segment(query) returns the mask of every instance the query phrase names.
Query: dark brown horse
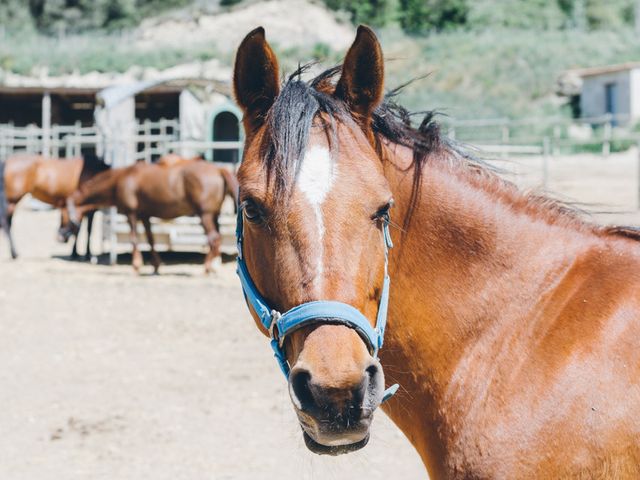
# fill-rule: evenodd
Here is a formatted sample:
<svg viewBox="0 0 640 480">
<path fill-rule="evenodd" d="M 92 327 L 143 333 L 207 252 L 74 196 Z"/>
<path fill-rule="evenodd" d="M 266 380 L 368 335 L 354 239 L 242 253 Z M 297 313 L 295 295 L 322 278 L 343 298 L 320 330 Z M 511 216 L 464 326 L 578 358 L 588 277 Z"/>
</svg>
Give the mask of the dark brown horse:
<svg viewBox="0 0 640 480">
<path fill-rule="evenodd" d="M 144 262 L 138 247 L 137 220 L 142 220 L 151 250 L 154 272 L 157 273 L 160 265 L 160 258 L 155 249 L 151 228 L 150 217 L 165 219 L 195 215 L 199 216 L 207 237 L 209 249 L 205 259 L 205 269 L 207 273 L 212 271 L 212 261 L 219 261 L 221 237 L 218 231 L 218 219 L 224 198 L 228 194 L 237 199 L 237 181 L 234 175 L 227 170 L 201 160 L 191 159 L 162 165 L 138 163 L 129 167 L 111 170 L 98 175 L 71 195 L 67 202 L 72 223 L 60 232 L 64 234 L 77 225 L 86 209 L 108 206 L 116 206 L 119 211 L 127 216 L 131 231 L 131 241 L 133 245 L 133 266 L 137 273 Z"/>
<path fill-rule="evenodd" d="M 397 222 L 389 262 L 391 289 L 386 337 L 378 363 L 356 330 L 321 319 L 284 337 L 284 349 L 290 369 L 289 392 L 308 447 L 318 453 L 344 453 L 365 446 L 372 416 L 386 384 L 399 383 L 402 389 L 382 407 L 418 450 L 432 478 L 479 479 L 640 478 L 640 233 L 630 228 L 605 228 L 583 221 L 572 209 L 546 198 L 521 192 L 439 134 L 437 125 L 429 116 L 417 130 L 409 125 L 408 112 L 383 99 L 383 54 L 373 31 L 362 26 L 340 69 L 329 70 L 307 84 L 294 76 L 281 88 L 276 58 L 260 27 L 247 36 L 237 52 L 234 83 L 236 97 L 245 114 L 246 154 L 239 172 L 240 199 L 244 215 L 244 259 L 258 291 L 280 313 L 311 300 L 335 300 L 353 306 L 375 323 L 384 274 L 383 226 L 388 214 Z"/>
<path fill-rule="evenodd" d="M 64 159 L 54 158 L 47 158 L 38 155 L 18 154 L 8 157 L 2 165 L 2 170 L 0 177 L 0 194 L 3 194 L 0 206 L 1 227 L 5 230 L 9 238 L 12 257 L 17 257 L 11 233 L 12 220 L 17 203 L 26 195 L 30 194 L 36 199 L 61 209 L 62 225 L 67 222 L 66 198 L 81 185 L 98 173 L 108 169 L 101 159 L 91 156 Z M 91 257 L 90 243 L 93 217 L 93 211 L 87 213 L 87 240 L 86 259 Z M 78 258 L 77 245 L 78 239 L 76 235 L 72 251 L 72 258 Z"/>
</svg>

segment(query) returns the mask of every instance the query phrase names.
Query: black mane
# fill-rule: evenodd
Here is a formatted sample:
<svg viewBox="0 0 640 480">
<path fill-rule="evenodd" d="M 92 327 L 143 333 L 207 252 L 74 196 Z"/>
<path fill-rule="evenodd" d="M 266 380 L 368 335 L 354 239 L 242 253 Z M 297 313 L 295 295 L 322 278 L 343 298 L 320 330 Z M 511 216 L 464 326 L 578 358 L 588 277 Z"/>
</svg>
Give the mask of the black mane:
<svg viewBox="0 0 640 480">
<path fill-rule="evenodd" d="M 273 178 L 277 197 L 288 198 L 287 192 L 296 179 L 314 121 L 319 118 L 331 146 L 335 146 L 335 121 L 354 122 L 347 106 L 344 102 L 333 95 L 336 79 L 342 67 L 339 65 L 324 71 L 310 80 L 305 81 L 300 78 L 311 66 L 307 65 L 301 67 L 286 80 L 266 118 L 266 133 L 263 138 L 262 151 L 266 159 L 268 182 Z M 382 154 L 380 143 L 381 138 L 407 147 L 413 150 L 415 167 L 413 199 L 417 197 L 423 165 L 429 153 L 438 148 L 443 144 L 439 126 L 435 120 L 435 112 L 422 112 L 425 118 L 417 129 L 411 125 L 412 114 L 394 101 L 402 87 L 388 93 L 380 106 L 375 110 L 372 121 L 372 127 L 378 143 L 378 154 Z"/>
</svg>

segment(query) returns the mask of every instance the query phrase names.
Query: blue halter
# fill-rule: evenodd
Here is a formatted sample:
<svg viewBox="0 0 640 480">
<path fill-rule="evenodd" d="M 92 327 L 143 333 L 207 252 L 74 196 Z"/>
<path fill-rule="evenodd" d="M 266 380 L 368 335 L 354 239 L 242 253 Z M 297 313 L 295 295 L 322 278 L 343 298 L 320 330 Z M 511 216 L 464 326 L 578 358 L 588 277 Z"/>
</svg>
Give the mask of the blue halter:
<svg viewBox="0 0 640 480">
<path fill-rule="evenodd" d="M 269 333 L 271 340 L 270 344 L 280 368 L 288 380 L 290 369 L 283 349 L 284 341 L 287 335 L 304 326 L 315 323 L 324 323 L 341 324 L 355 329 L 365 342 L 374 359 L 383 344 L 389 296 L 390 278 L 388 274 L 388 251 L 393 246 L 389 230 L 389 217 L 383 219 L 383 238 L 385 254 L 384 277 L 375 328 L 371 326 L 369 321 L 359 310 L 348 304 L 336 301 L 322 300 L 303 303 L 282 314 L 271 307 L 257 289 L 248 271 L 243 254 L 243 206 L 238 206 L 236 233 L 238 254 L 237 261 L 237 273 L 240 279 L 246 301 L 259 318 L 263 326 Z M 390 398 L 399 388 L 397 383 L 384 391 L 382 402 Z"/>
</svg>

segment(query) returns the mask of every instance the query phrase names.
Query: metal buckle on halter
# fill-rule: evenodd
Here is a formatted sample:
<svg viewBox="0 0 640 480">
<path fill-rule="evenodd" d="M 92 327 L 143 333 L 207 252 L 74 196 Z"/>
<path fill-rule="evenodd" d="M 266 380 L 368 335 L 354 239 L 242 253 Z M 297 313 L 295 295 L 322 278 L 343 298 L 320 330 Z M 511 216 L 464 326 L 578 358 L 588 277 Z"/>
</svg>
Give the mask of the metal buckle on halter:
<svg viewBox="0 0 640 480">
<path fill-rule="evenodd" d="M 281 339 L 278 331 L 276 327 L 278 322 L 282 316 L 282 314 L 274 309 L 271 312 L 271 322 L 269 328 L 269 334 L 271 339 L 277 341 L 280 348 L 282 345 Z"/>
</svg>

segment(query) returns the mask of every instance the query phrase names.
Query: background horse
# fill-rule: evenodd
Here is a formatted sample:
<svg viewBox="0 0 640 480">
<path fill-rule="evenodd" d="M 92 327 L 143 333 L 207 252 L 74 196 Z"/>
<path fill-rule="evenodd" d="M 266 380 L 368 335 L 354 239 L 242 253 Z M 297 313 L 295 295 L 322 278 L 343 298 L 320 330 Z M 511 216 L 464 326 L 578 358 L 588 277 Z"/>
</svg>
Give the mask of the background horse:
<svg viewBox="0 0 640 480">
<path fill-rule="evenodd" d="M 276 58 L 259 27 L 247 36 L 237 52 L 234 80 L 235 95 L 245 114 L 246 154 L 238 174 L 244 229 L 244 262 L 261 296 L 280 313 L 312 300 L 333 300 L 354 306 L 374 325 L 385 272 L 383 229 L 389 217 L 397 220 L 389 262 L 391 286 L 386 337 L 379 363 L 356 330 L 322 317 L 282 338 L 272 330 L 273 339 L 283 345 L 289 373 L 289 393 L 307 445 L 313 452 L 338 454 L 364 447 L 373 413 L 380 403 L 385 382 L 401 384 L 401 390 L 382 407 L 418 450 L 432 478 L 640 478 L 640 255 L 639 232 L 629 228 L 605 228 L 582 221 L 572 209 L 547 198 L 521 192 L 442 137 L 429 115 L 418 129 L 410 127 L 408 112 L 383 99 L 383 54 L 373 31 L 361 26 L 341 69 L 330 69 L 307 84 L 294 75 L 281 89 Z M 268 335 L 257 314 L 251 311 L 260 329 Z"/>
<path fill-rule="evenodd" d="M 144 262 L 138 247 L 137 220 L 142 220 L 151 250 L 154 273 L 158 272 L 161 260 L 155 249 L 150 220 L 151 216 L 163 219 L 171 219 L 181 216 L 196 215 L 200 217 L 209 245 L 209 250 L 205 259 L 205 270 L 208 274 L 212 269 L 212 262 L 220 260 L 220 247 L 221 239 L 218 229 L 218 219 L 224 198 L 228 194 L 237 199 L 237 180 L 231 172 L 201 160 L 192 159 L 183 161 L 176 161 L 163 165 L 140 163 L 127 167 L 104 172 L 85 184 L 70 196 L 67 203 L 72 222 L 60 231 L 64 235 L 73 230 L 87 208 L 91 209 L 97 206 L 116 206 L 119 211 L 127 216 L 131 231 L 131 241 L 133 245 L 133 266 L 137 273 Z"/>
<path fill-rule="evenodd" d="M 4 194 L 0 208 L 2 219 L 0 226 L 4 228 L 9 238 L 12 257 L 17 257 L 11 233 L 12 220 L 17 203 L 27 194 L 41 201 L 61 209 L 61 225 L 67 222 L 67 215 L 65 203 L 67 197 L 81 185 L 98 173 L 110 168 L 102 160 L 93 155 L 66 159 L 52 158 L 47 158 L 37 155 L 19 154 L 8 157 L 2 165 L 3 169 L 0 179 L 1 186 L 0 193 Z M 87 213 L 87 244 L 85 256 L 88 260 L 91 256 L 90 243 L 93 217 L 94 211 Z M 78 257 L 77 246 L 78 240 L 76 236 L 71 255 L 73 259 Z"/>
</svg>

